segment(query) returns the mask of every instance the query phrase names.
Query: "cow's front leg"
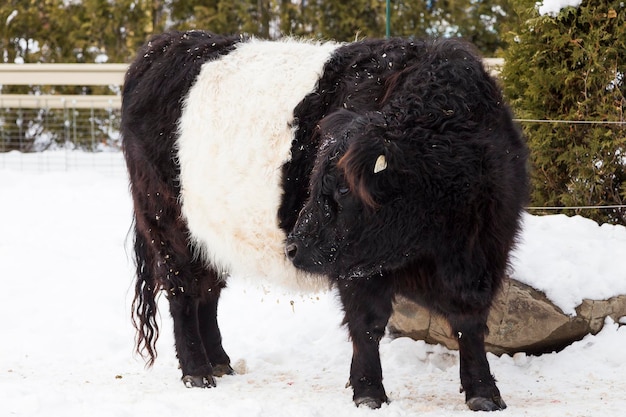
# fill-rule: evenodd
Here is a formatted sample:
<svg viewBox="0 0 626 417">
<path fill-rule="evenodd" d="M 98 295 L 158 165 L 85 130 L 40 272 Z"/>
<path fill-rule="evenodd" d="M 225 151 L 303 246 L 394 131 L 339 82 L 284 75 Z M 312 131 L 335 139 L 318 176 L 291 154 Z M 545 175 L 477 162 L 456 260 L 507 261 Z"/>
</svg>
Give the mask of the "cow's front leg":
<svg viewBox="0 0 626 417">
<path fill-rule="evenodd" d="M 177 292 L 169 294 L 170 311 L 174 322 L 174 329 L 175 343 L 177 354 L 182 372 L 182 381 L 188 387 L 195 387 L 208 388 L 216 385 L 213 375 L 213 370 L 204 348 L 199 329 L 198 309 L 200 300 L 196 297 L 186 295 L 182 292 Z"/>
<path fill-rule="evenodd" d="M 466 395 L 466 404 L 472 411 L 494 411 L 506 409 L 506 405 L 500 394 L 490 370 L 485 351 L 484 339 L 487 329 L 486 322 L 487 312 L 481 314 L 469 315 L 457 315 L 448 318 L 459 344 L 460 360 L 460 375 L 462 388 Z"/>
<path fill-rule="evenodd" d="M 379 351 L 379 343 L 384 335 L 386 326 L 392 311 L 392 292 L 389 285 L 385 283 L 381 276 L 377 276 L 366 279 L 359 278 L 339 283 L 339 291 L 345 314 L 344 324 L 346 324 L 353 344 L 353 354 L 351 366 L 349 383 L 352 387 L 354 392 L 353 399 L 357 406 L 365 405 L 371 408 L 379 408 L 383 403 L 388 401 L 382 381 L 382 372 Z"/>
</svg>

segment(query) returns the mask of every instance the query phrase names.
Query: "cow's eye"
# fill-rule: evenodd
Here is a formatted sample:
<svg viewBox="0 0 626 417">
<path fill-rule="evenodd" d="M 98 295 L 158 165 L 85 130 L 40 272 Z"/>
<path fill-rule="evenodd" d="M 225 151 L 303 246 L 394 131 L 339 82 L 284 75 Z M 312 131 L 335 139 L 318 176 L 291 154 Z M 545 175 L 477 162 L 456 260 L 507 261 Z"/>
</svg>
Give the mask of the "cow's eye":
<svg viewBox="0 0 626 417">
<path fill-rule="evenodd" d="M 338 187 L 337 191 L 338 195 L 342 197 L 345 196 L 350 193 L 350 189 L 349 187 L 344 185 L 345 186 L 342 186 Z"/>
</svg>

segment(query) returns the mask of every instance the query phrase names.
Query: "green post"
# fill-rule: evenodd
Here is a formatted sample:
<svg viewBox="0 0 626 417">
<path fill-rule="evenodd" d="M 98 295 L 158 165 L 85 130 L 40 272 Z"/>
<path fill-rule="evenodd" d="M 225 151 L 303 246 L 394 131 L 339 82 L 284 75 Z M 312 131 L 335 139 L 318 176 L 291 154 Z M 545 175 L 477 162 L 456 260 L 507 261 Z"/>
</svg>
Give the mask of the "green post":
<svg viewBox="0 0 626 417">
<path fill-rule="evenodd" d="M 386 37 L 389 38 L 390 36 L 390 8 L 391 10 L 390 4 L 390 0 L 386 0 Z"/>
</svg>

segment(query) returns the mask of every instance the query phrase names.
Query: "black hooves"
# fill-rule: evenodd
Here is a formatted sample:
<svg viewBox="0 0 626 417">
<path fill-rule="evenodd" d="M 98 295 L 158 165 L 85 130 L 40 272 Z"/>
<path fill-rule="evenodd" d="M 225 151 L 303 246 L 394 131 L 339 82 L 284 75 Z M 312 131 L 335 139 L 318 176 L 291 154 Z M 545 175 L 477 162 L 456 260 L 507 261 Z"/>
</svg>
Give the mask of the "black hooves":
<svg viewBox="0 0 626 417">
<path fill-rule="evenodd" d="M 499 396 L 494 396 L 493 398 L 479 397 L 470 398 L 466 403 L 470 410 L 477 411 L 498 411 L 503 410 L 507 408 L 507 406 L 503 399 Z"/>
<path fill-rule="evenodd" d="M 216 387 L 216 383 L 214 377 L 210 375 L 208 376 L 196 376 L 186 375 L 182 377 L 182 381 L 187 388 L 209 388 Z"/>
<path fill-rule="evenodd" d="M 354 402 L 357 407 L 363 406 L 372 409 L 377 409 L 381 408 L 382 404 L 390 402 L 383 389 L 382 397 L 376 395 L 372 396 L 354 397 Z"/>
<path fill-rule="evenodd" d="M 212 367 L 212 375 L 198 376 L 186 375 L 182 377 L 182 381 L 187 388 L 211 388 L 216 387 L 215 377 L 220 377 L 226 375 L 231 375 L 235 374 L 234 369 L 227 362 L 226 364 L 217 364 Z"/>
<path fill-rule="evenodd" d="M 379 409 L 385 401 L 382 400 L 377 398 L 371 397 L 362 397 L 360 398 L 356 398 L 355 397 L 354 402 L 357 407 L 361 407 L 362 406 L 372 409 Z"/>
<path fill-rule="evenodd" d="M 213 366 L 213 375 L 216 377 L 220 377 L 226 375 L 234 375 L 235 373 L 234 369 L 229 365 L 231 364 L 217 364 Z"/>
</svg>

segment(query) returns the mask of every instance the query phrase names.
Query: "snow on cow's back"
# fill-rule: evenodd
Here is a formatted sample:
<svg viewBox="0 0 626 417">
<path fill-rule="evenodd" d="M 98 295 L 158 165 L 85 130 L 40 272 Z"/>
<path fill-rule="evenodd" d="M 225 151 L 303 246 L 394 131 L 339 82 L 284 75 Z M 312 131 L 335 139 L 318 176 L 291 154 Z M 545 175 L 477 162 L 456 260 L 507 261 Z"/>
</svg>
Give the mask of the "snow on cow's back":
<svg viewBox="0 0 626 417">
<path fill-rule="evenodd" d="M 196 246 L 211 264 L 219 270 L 239 276 L 266 276 L 288 285 L 299 281 L 297 272 L 284 255 L 284 232 L 278 227 L 277 212 L 282 194 L 281 183 L 281 167 L 290 157 L 290 148 L 293 137 L 293 109 L 306 95 L 314 89 L 326 63 L 338 45 L 331 43 L 323 44 L 290 40 L 277 42 L 254 40 L 238 44 L 235 50 L 217 60 L 205 63 L 197 79 L 185 100 L 179 127 L 177 147 L 180 170 L 182 211 Z"/>
</svg>

